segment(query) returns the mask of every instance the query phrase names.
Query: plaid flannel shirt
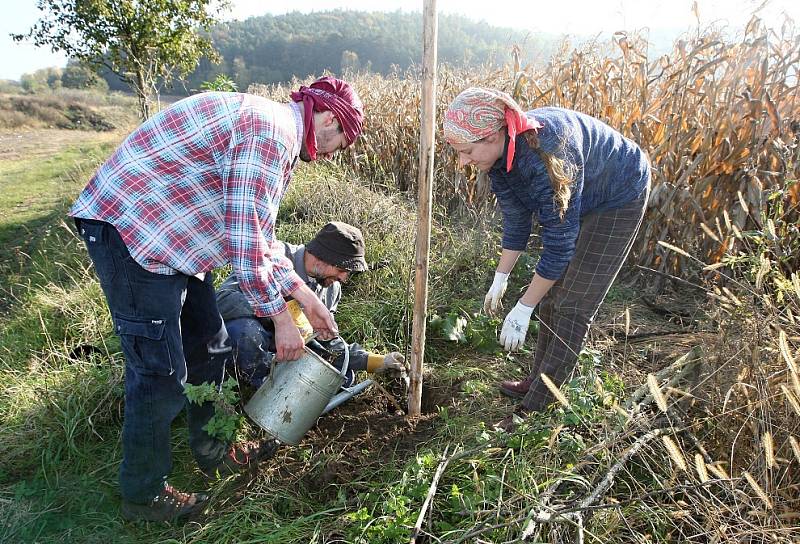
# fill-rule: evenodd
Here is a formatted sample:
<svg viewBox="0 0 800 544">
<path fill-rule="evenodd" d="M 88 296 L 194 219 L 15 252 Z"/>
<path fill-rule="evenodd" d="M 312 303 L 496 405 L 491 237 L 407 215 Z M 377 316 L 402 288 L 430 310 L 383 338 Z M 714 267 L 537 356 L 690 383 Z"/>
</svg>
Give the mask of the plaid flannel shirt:
<svg viewBox="0 0 800 544">
<path fill-rule="evenodd" d="M 274 235 L 277 212 L 301 149 L 303 132 L 302 117 L 296 104 L 280 104 L 257 96 L 237 93 L 208 92 L 183 99 L 155 115 L 134 131 L 98 170 L 81 193 L 69 213 L 72 217 L 99 220 L 109 223 L 118 230 L 133 260 L 152 273 L 196 275 L 230 263 L 257 316 L 272 316 L 287 309 L 283 297 L 303 285 Z"/>
</svg>

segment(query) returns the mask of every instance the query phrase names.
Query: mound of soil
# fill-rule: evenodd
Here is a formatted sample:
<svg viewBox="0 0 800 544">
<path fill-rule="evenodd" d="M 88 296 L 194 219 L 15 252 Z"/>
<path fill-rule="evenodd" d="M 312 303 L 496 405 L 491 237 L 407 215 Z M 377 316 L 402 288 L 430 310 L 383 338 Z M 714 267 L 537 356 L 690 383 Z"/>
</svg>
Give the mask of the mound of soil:
<svg viewBox="0 0 800 544">
<path fill-rule="evenodd" d="M 84 130 L 90 130 L 103 132 L 114 130 L 116 127 L 109 122 L 100 114 L 90 109 L 78 104 L 70 104 L 64 114 L 67 121 L 59 124 L 57 128 Z"/>
<path fill-rule="evenodd" d="M 401 464 L 416 454 L 419 447 L 435 435 L 439 406 L 452 406 L 458 388 L 457 384 L 439 385 L 427 382 L 423 388 L 422 415 L 415 418 L 408 418 L 405 413 L 398 411 L 384 393 L 374 386 L 322 417 L 297 448 L 288 447 L 272 463 L 268 463 L 264 470 L 275 473 L 281 481 L 293 481 L 307 489 L 325 493 L 334 485 L 354 482 L 379 470 L 384 463 L 390 460 Z M 405 408 L 407 400 L 403 391 L 388 392 Z M 312 459 L 303 459 L 298 453 L 300 448 L 309 449 L 314 453 Z"/>
</svg>

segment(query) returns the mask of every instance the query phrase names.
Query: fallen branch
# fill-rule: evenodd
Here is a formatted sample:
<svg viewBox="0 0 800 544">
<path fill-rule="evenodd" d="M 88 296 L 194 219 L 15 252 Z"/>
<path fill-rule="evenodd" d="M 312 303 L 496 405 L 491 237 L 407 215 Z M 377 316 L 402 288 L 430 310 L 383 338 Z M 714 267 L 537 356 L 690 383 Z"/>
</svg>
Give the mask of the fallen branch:
<svg viewBox="0 0 800 544">
<path fill-rule="evenodd" d="M 702 354 L 702 347 L 696 346 L 684 355 L 680 357 L 667 367 L 655 373 L 654 376 L 659 382 L 670 376 L 667 386 L 673 387 L 682 381 L 684 377 L 694 370 L 696 365 L 699 364 Z M 649 394 L 649 389 L 646 382 L 634 392 L 625 403 L 627 409 L 635 408 L 634 413 L 640 411 L 642 406 L 652 401 L 652 395 Z"/>
<path fill-rule="evenodd" d="M 693 317 L 691 313 L 674 310 L 657 304 L 653 299 L 647 296 L 641 296 L 640 298 L 649 309 L 654 313 L 658 315 L 673 319 L 676 318 L 681 320 L 690 319 Z"/>
<path fill-rule="evenodd" d="M 411 535 L 410 544 L 415 544 L 425 518 L 429 507 L 436 492 L 439 480 L 447 466 L 455 455 L 446 458 L 449 446 L 447 446 L 442 455 L 442 459 L 438 466 L 433 478 L 428 492 L 419 514 Z"/>
<path fill-rule="evenodd" d="M 645 445 L 664 432 L 660 429 L 655 429 L 639 437 L 623 456 L 615 463 L 593 491 L 582 500 L 577 506 L 570 508 L 564 508 L 556 510 L 531 512 L 528 517 L 528 523 L 519 540 L 524 540 L 530 537 L 537 529 L 537 525 L 557 520 L 564 520 L 576 523 L 578 527 L 578 538 L 582 541 L 582 511 L 596 502 L 611 486 L 616 476 L 628 461 L 640 451 Z"/>
<path fill-rule="evenodd" d="M 433 477 L 430 487 L 412 532 L 410 544 L 415 544 L 430 505 L 437 490 L 438 483 L 449 463 L 453 461 L 473 454 L 479 451 L 483 451 L 483 448 L 478 448 L 462 451 L 456 450 L 450 457 L 446 457 L 449 447 L 448 445 L 442 454 L 442 458 Z"/>
<path fill-rule="evenodd" d="M 691 282 L 684 279 L 665 272 L 660 271 L 647 267 L 639 265 L 636 265 L 637 268 L 643 271 L 657 275 L 671 280 L 686 286 L 689 287 L 704 291 L 704 292 L 708 290 L 705 287 Z"/>
</svg>

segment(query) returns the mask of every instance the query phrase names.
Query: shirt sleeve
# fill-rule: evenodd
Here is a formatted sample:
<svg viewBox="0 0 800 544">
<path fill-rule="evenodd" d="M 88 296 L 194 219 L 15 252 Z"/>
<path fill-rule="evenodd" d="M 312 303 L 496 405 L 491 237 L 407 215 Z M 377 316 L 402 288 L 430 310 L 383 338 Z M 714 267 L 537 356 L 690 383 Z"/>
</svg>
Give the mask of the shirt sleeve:
<svg viewBox="0 0 800 544">
<path fill-rule="evenodd" d="M 535 271 L 537 275 L 549 280 L 556 280 L 560 279 L 574 255 L 580 226 L 579 209 L 573 205 L 580 205 L 579 196 L 571 198 L 570 205 L 562 222 L 556 206 L 552 200 L 548 203 L 543 205 L 539 213 L 539 219 L 541 227 L 541 236 L 543 249 Z"/>
<path fill-rule="evenodd" d="M 282 295 L 290 294 L 303 284 L 275 242 L 274 231 L 278 207 L 291 174 L 291 164 L 286 147 L 272 139 L 253 134 L 237 134 L 235 129 L 233 137 L 239 140 L 232 143 L 229 162 L 223 179 L 225 204 L 225 226 L 227 237 L 227 252 L 241 290 L 250 302 L 257 317 L 273 316 L 287 309 Z"/>
<path fill-rule="evenodd" d="M 286 296 L 292 293 L 301 286 L 303 282 L 295 270 L 292 261 L 286 257 L 283 244 L 274 238 L 270 244 L 270 259 L 273 264 L 275 277 L 279 284 L 282 295 Z"/>
</svg>

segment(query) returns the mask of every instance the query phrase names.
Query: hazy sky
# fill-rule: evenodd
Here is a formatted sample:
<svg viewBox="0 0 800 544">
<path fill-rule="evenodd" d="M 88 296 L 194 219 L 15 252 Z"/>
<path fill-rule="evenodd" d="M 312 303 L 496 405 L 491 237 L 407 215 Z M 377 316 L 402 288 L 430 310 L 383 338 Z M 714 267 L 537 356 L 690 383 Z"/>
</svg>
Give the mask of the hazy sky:
<svg viewBox="0 0 800 544">
<path fill-rule="evenodd" d="M 497 26 L 505 26 L 534 31 L 539 30 L 554 34 L 591 34 L 648 28 L 653 31 L 681 33 L 697 24 L 692 9 L 693 0 L 559 0 L 555 1 L 529 0 L 438 0 L 437 7 L 440 13 L 456 13 Z M 35 0 L 0 0 L 0 67 L 0 79 L 18 79 L 23 74 L 48 66 L 63 66 L 66 62 L 65 56 L 44 49 L 38 49 L 29 44 L 17 44 L 10 39 L 9 33 L 23 33 L 39 18 Z M 292 11 L 313 12 L 339 8 L 370 11 L 392 11 L 400 9 L 407 11 L 422 11 L 423 0 L 298 0 L 292 1 L 232 0 L 233 8 L 227 19 L 241 19 L 266 13 L 279 14 Z M 765 4 L 758 14 L 771 25 L 782 25 L 784 12 L 800 24 L 800 0 L 697 0 L 701 25 L 726 24 L 732 29 L 744 26 L 752 12 Z"/>
</svg>

